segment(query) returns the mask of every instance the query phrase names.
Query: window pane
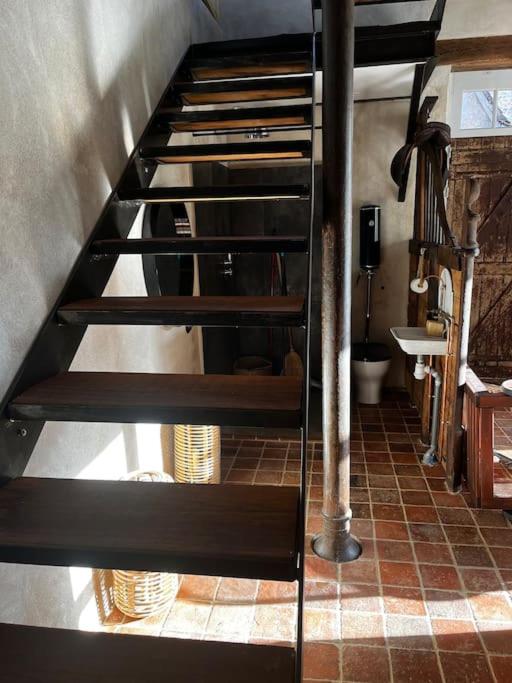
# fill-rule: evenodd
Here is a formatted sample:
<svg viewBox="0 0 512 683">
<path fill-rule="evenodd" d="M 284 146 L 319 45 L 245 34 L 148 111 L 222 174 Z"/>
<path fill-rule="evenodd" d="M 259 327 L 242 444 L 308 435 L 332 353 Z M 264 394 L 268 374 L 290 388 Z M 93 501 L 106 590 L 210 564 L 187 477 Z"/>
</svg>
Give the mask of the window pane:
<svg viewBox="0 0 512 683">
<path fill-rule="evenodd" d="M 484 91 L 467 91 L 463 93 L 461 124 L 461 129 L 482 129 L 493 128 L 494 91 L 482 90 Z"/>
<path fill-rule="evenodd" d="M 497 107 L 497 128 L 505 128 L 512 127 L 512 90 L 503 90 L 498 92 Z"/>
</svg>

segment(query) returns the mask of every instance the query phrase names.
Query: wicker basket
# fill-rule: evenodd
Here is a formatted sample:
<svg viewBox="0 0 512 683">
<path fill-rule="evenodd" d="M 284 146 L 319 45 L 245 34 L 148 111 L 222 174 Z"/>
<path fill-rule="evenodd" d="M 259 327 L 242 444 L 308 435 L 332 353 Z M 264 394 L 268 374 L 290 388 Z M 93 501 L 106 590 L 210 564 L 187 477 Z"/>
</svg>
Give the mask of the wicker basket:
<svg viewBox="0 0 512 683">
<path fill-rule="evenodd" d="M 166 607 L 176 595 L 179 584 L 178 575 L 174 574 L 136 571 L 113 570 L 113 594 L 116 607 L 124 614 L 133 618 L 140 619 L 159 612 Z M 154 482 L 172 482 L 172 478 L 166 473 L 154 471 L 136 471 L 125 476 L 122 480 Z"/>
<path fill-rule="evenodd" d="M 218 484 L 221 480 L 221 461 L 220 457 L 221 449 L 221 432 L 219 426 L 176 425 L 174 432 L 175 481 L 179 483 L 212 484 Z"/>
<path fill-rule="evenodd" d="M 115 604 L 120 611 L 127 616 L 140 619 L 159 612 L 164 609 L 175 596 L 178 589 L 178 576 L 174 574 L 113 570 Z"/>
</svg>

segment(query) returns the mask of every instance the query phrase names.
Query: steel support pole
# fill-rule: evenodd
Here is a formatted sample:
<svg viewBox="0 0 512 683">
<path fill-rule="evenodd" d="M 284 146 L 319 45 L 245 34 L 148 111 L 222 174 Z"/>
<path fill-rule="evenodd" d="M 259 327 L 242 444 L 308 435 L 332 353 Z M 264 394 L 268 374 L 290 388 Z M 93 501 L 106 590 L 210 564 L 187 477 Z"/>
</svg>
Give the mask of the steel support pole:
<svg viewBox="0 0 512 683">
<path fill-rule="evenodd" d="M 352 235 L 352 171 L 354 48 L 355 39 L 354 18 L 354 0 L 322 0 L 323 18 L 323 218 L 322 241 L 322 352 L 324 481 L 323 502 L 323 530 L 313 541 L 313 550 L 321 557 L 334 562 L 347 562 L 358 558 L 361 553 L 361 545 L 350 533 L 351 520 L 350 495 L 350 397 L 351 341 Z"/>
</svg>

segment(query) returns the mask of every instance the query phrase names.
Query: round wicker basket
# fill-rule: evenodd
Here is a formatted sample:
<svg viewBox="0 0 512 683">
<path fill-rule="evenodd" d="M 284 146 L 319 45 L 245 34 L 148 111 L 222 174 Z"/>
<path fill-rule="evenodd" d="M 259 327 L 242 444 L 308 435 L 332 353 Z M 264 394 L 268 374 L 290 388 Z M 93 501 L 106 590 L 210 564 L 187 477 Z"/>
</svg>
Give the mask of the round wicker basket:
<svg viewBox="0 0 512 683">
<path fill-rule="evenodd" d="M 164 609 L 175 596 L 178 589 L 178 576 L 174 574 L 113 570 L 114 588 L 114 600 L 117 607 L 123 614 L 133 618 L 143 618 L 159 612 Z"/>
<path fill-rule="evenodd" d="M 179 483 L 212 484 L 218 484 L 221 480 L 221 434 L 219 426 L 175 425 L 174 433 L 175 481 Z"/>
<path fill-rule="evenodd" d="M 178 590 L 179 582 L 178 575 L 173 574 L 137 571 L 113 570 L 113 596 L 116 607 L 124 614 L 130 617 L 140 619 L 159 612 L 166 607 L 175 596 Z M 135 471 L 121 478 L 126 481 L 167 482 L 172 482 L 172 478 L 166 473 L 155 471 Z"/>
</svg>

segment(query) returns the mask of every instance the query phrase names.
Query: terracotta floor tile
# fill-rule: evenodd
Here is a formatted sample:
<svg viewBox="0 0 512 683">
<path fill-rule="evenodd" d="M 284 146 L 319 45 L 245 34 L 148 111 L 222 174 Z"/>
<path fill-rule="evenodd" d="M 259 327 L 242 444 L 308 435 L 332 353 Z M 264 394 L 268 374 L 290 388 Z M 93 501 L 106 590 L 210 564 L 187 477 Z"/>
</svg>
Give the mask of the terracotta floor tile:
<svg viewBox="0 0 512 683">
<path fill-rule="evenodd" d="M 216 596 L 216 602 L 226 602 L 240 604 L 247 602 L 254 602 L 258 589 L 258 581 L 248 579 L 226 578 L 222 578 Z"/>
<path fill-rule="evenodd" d="M 414 542 L 414 548 L 418 562 L 426 564 L 443 565 L 453 564 L 453 558 L 448 545 L 444 543 L 436 543 L 436 544 L 421 542 Z"/>
<path fill-rule="evenodd" d="M 394 562 L 413 562 L 414 558 L 411 544 L 408 542 L 377 540 L 376 544 L 378 559 Z"/>
<path fill-rule="evenodd" d="M 457 619 L 468 620 L 472 619 L 472 612 L 468 602 L 462 593 L 453 592 L 441 590 L 436 590 L 426 589 L 426 604 L 428 612 L 431 618 L 452 619 Z"/>
<path fill-rule="evenodd" d="M 307 581 L 305 587 L 305 594 L 306 606 L 309 608 L 337 610 L 339 607 L 339 587 L 337 583 L 329 583 L 323 582 Z"/>
<path fill-rule="evenodd" d="M 508 657 L 494 656 L 490 658 L 491 664 L 497 683 L 510 683 L 511 678 L 512 664 L 512 659 Z"/>
<path fill-rule="evenodd" d="M 396 490 L 386 489 L 370 489 L 370 496 L 372 503 L 396 504 L 401 505 L 401 500 L 400 493 Z"/>
<path fill-rule="evenodd" d="M 182 600 L 199 601 L 205 601 L 210 602 L 214 599 L 220 580 L 216 577 L 207 577 L 191 575 L 183 575 L 178 592 L 177 597 Z"/>
<path fill-rule="evenodd" d="M 419 650 L 428 650 L 433 649 L 433 639 L 430 631 L 429 620 L 421 617 L 413 617 L 398 615 L 388 615 L 386 617 L 386 630 L 388 646 L 392 648 Z"/>
<path fill-rule="evenodd" d="M 365 503 L 358 503 L 354 502 L 351 504 L 353 517 L 355 519 L 367 519 L 371 518 L 371 512 L 370 505 Z"/>
<path fill-rule="evenodd" d="M 484 510 L 472 509 L 472 514 L 475 518 L 477 523 L 482 527 L 508 528 L 509 526 L 501 510 Z"/>
<path fill-rule="evenodd" d="M 368 462 L 366 466 L 368 473 L 372 475 L 383 475 L 394 476 L 394 472 L 393 467 L 390 463 L 372 463 Z"/>
<path fill-rule="evenodd" d="M 494 680 L 486 659 L 484 655 L 463 653 L 465 654 L 441 652 L 440 655 L 441 664 L 446 680 L 452 683 L 493 683 Z"/>
<path fill-rule="evenodd" d="M 392 614 L 415 616 L 422 616 L 426 615 L 426 610 L 420 589 L 414 588 L 406 588 L 394 586 L 383 586 L 383 600 L 385 613 Z"/>
<path fill-rule="evenodd" d="M 341 607 L 342 611 L 360 612 L 367 613 L 381 613 L 382 609 L 382 600 L 380 594 L 380 590 L 378 586 L 358 584 L 341 584 Z"/>
<path fill-rule="evenodd" d="M 455 545 L 452 546 L 457 564 L 462 566 L 483 567 L 492 567 L 492 562 L 490 556 L 485 547 L 471 546 Z"/>
<path fill-rule="evenodd" d="M 340 676 L 340 652 L 338 647 L 334 645 L 315 642 L 311 643 L 307 642 L 304 647 L 304 675 L 306 680 L 339 680 Z"/>
<path fill-rule="evenodd" d="M 357 642 L 361 644 L 372 646 L 385 646 L 384 620 L 381 615 L 373 614 L 362 614 L 351 612 L 343 612 L 341 623 L 341 636 L 342 642 Z"/>
<path fill-rule="evenodd" d="M 252 484 L 254 480 L 255 476 L 255 471 L 251 470 L 231 470 L 231 472 L 227 475 L 226 480 L 227 483 L 248 484 Z"/>
<path fill-rule="evenodd" d="M 405 510 L 407 521 L 411 523 L 438 523 L 439 519 L 435 508 L 431 506 L 405 506 Z"/>
<path fill-rule="evenodd" d="M 438 524 L 415 523 L 413 524 L 409 524 L 409 528 L 412 540 L 416 541 L 432 543 L 445 543 L 445 538 L 442 527 Z"/>
<path fill-rule="evenodd" d="M 259 584 L 256 600 L 259 604 L 295 605 L 297 598 L 297 587 L 295 583 L 291 583 L 274 581 L 265 581 L 261 580 Z"/>
<path fill-rule="evenodd" d="M 354 502 L 359 502 L 366 503 L 370 501 L 370 495 L 368 489 L 353 489 L 351 492 L 351 500 Z"/>
<path fill-rule="evenodd" d="M 478 627 L 485 645 L 490 653 L 502 655 L 512 655 L 512 629 L 511 625 L 500 622 L 490 622 L 478 621 Z"/>
<path fill-rule="evenodd" d="M 247 470 L 251 470 L 256 469 L 260 461 L 259 458 L 250 458 L 246 457 L 244 458 L 237 458 L 234 462 L 232 466 L 233 470 L 240 470 L 238 469 Z"/>
<path fill-rule="evenodd" d="M 385 504 L 373 503 L 372 508 L 373 515 L 374 519 L 378 520 L 393 521 L 402 521 L 405 519 L 403 506 L 397 505 L 391 505 Z"/>
<path fill-rule="evenodd" d="M 512 591 L 512 570 L 501 569 L 500 571 L 499 569 L 499 575 L 505 586 L 509 591 Z"/>
<path fill-rule="evenodd" d="M 445 526 L 445 532 L 450 543 L 457 545 L 482 545 L 481 537 L 476 527 L 454 526 Z"/>
<path fill-rule="evenodd" d="M 495 546 L 512 547 L 512 529 L 507 529 L 501 528 L 497 529 L 491 528 L 482 528 L 481 532 L 487 544 L 491 546 Z"/>
<path fill-rule="evenodd" d="M 375 534 L 377 539 L 382 539 L 398 541 L 404 541 L 409 539 L 409 537 L 406 524 L 398 522 L 376 521 L 375 524 Z"/>
<path fill-rule="evenodd" d="M 341 581 L 351 583 L 365 583 L 374 584 L 378 583 L 378 574 L 377 563 L 373 560 L 368 560 L 362 559 L 355 562 L 341 565 Z"/>
<path fill-rule="evenodd" d="M 389 585 L 412 587 L 419 587 L 420 585 L 418 574 L 415 565 L 411 563 L 382 561 L 379 563 L 381 580 L 382 584 Z"/>
<path fill-rule="evenodd" d="M 506 621 L 511 623 L 512 630 L 512 604 L 506 592 L 490 592 L 488 593 L 473 594 L 469 596 L 469 601 L 475 615 L 476 619 L 484 621 Z"/>
<path fill-rule="evenodd" d="M 457 494 L 453 494 L 446 492 L 433 492 L 432 494 L 434 501 L 437 506 L 446 507 L 453 507 L 466 508 L 467 506 L 463 496 Z"/>
<path fill-rule="evenodd" d="M 433 505 L 431 494 L 425 491 L 412 491 L 402 490 L 401 494 L 404 505 Z"/>
<path fill-rule="evenodd" d="M 206 629 L 206 636 L 232 636 L 235 642 L 247 642 L 250 634 L 255 609 L 252 605 L 248 606 L 235 605 L 215 604 L 212 609 Z"/>
<path fill-rule="evenodd" d="M 163 629 L 165 631 L 171 631 L 181 633 L 199 635 L 203 633 L 207 625 L 212 608 L 211 603 L 192 602 L 177 600 L 171 609 Z"/>
<path fill-rule="evenodd" d="M 397 484 L 395 476 L 377 475 L 368 475 L 369 488 L 392 489 L 397 489 Z"/>
<path fill-rule="evenodd" d="M 342 649 L 342 680 L 354 683 L 375 683 L 377 680 L 380 683 L 389 683 L 390 680 L 389 661 L 387 652 L 385 648 L 367 647 L 363 647 L 355 645 L 345 645 Z"/>
<path fill-rule="evenodd" d="M 255 482 L 256 484 L 275 485 L 279 485 L 282 480 L 283 473 L 279 472 L 269 471 L 256 471 Z"/>
<path fill-rule="evenodd" d="M 416 464 L 418 461 L 418 457 L 411 453 L 406 453 L 392 452 L 391 455 L 392 461 L 397 464 L 402 464 L 407 465 Z"/>
<path fill-rule="evenodd" d="M 306 641 L 331 641 L 340 639 L 340 622 L 341 616 L 339 610 L 313 609 L 305 608 L 304 615 L 304 636 Z"/>
<path fill-rule="evenodd" d="M 512 549 L 508 548 L 492 547 L 491 546 L 490 551 L 498 568 L 503 569 L 512 569 Z"/>
<path fill-rule="evenodd" d="M 473 592 L 482 592 L 497 591 L 501 590 L 501 583 L 498 574 L 493 570 L 467 568 L 461 567 L 459 571 L 462 577 L 466 590 Z"/>
<path fill-rule="evenodd" d="M 448 508 L 438 507 L 437 512 L 442 523 L 446 525 L 458 525 L 471 526 L 475 524 L 470 511 L 462 508 Z"/>
<path fill-rule="evenodd" d="M 432 627 L 437 645 L 440 650 L 463 652 L 481 652 L 483 648 L 482 644 L 474 625 L 471 621 L 444 619 L 431 619 Z"/>
<path fill-rule="evenodd" d="M 295 636 L 296 608 L 288 606 L 257 605 L 255 609 L 254 618 L 251 631 L 251 638 L 257 638 L 276 639 L 288 642 L 292 642 Z"/>
<path fill-rule="evenodd" d="M 292 472 L 284 472 L 282 482 L 284 486 L 296 486 L 300 485 L 300 474 Z"/>
<path fill-rule="evenodd" d="M 360 539 L 374 539 L 374 525 L 372 521 L 368 520 L 354 519 L 351 524 L 351 529 L 353 534 Z"/>
<path fill-rule="evenodd" d="M 323 581 L 337 581 L 337 565 L 326 561 L 321 558 L 314 556 L 316 557 L 306 558 L 305 567 L 305 575 L 308 580 Z"/>
<path fill-rule="evenodd" d="M 426 478 L 427 485 L 429 490 L 433 492 L 446 492 L 446 488 L 445 481 L 441 479 L 435 478 Z"/>
<path fill-rule="evenodd" d="M 416 681 L 423 683 L 442 683 L 442 679 L 436 655 L 433 652 L 401 650 L 391 650 L 391 659 L 394 683 L 412 683 Z M 418 672 L 421 672 L 421 679 L 418 679 Z"/>
<path fill-rule="evenodd" d="M 456 570 L 453 566 L 433 565 L 424 564 L 419 566 L 420 573 L 423 585 L 426 588 L 434 588 L 448 590 L 457 590 L 461 589 L 460 581 Z"/>
<path fill-rule="evenodd" d="M 426 482 L 424 478 L 420 477 L 406 477 L 400 476 L 398 478 L 399 488 L 403 490 L 407 490 L 426 491 L 428 487 Z"/>
<path fill-rule="evenodd" d="M 281 472 L 285 469 L 285 464 L 283 461 L 272 459 L 261 459 L 259 465 L 259 471 L 277 471 Z"/>
</svg>

